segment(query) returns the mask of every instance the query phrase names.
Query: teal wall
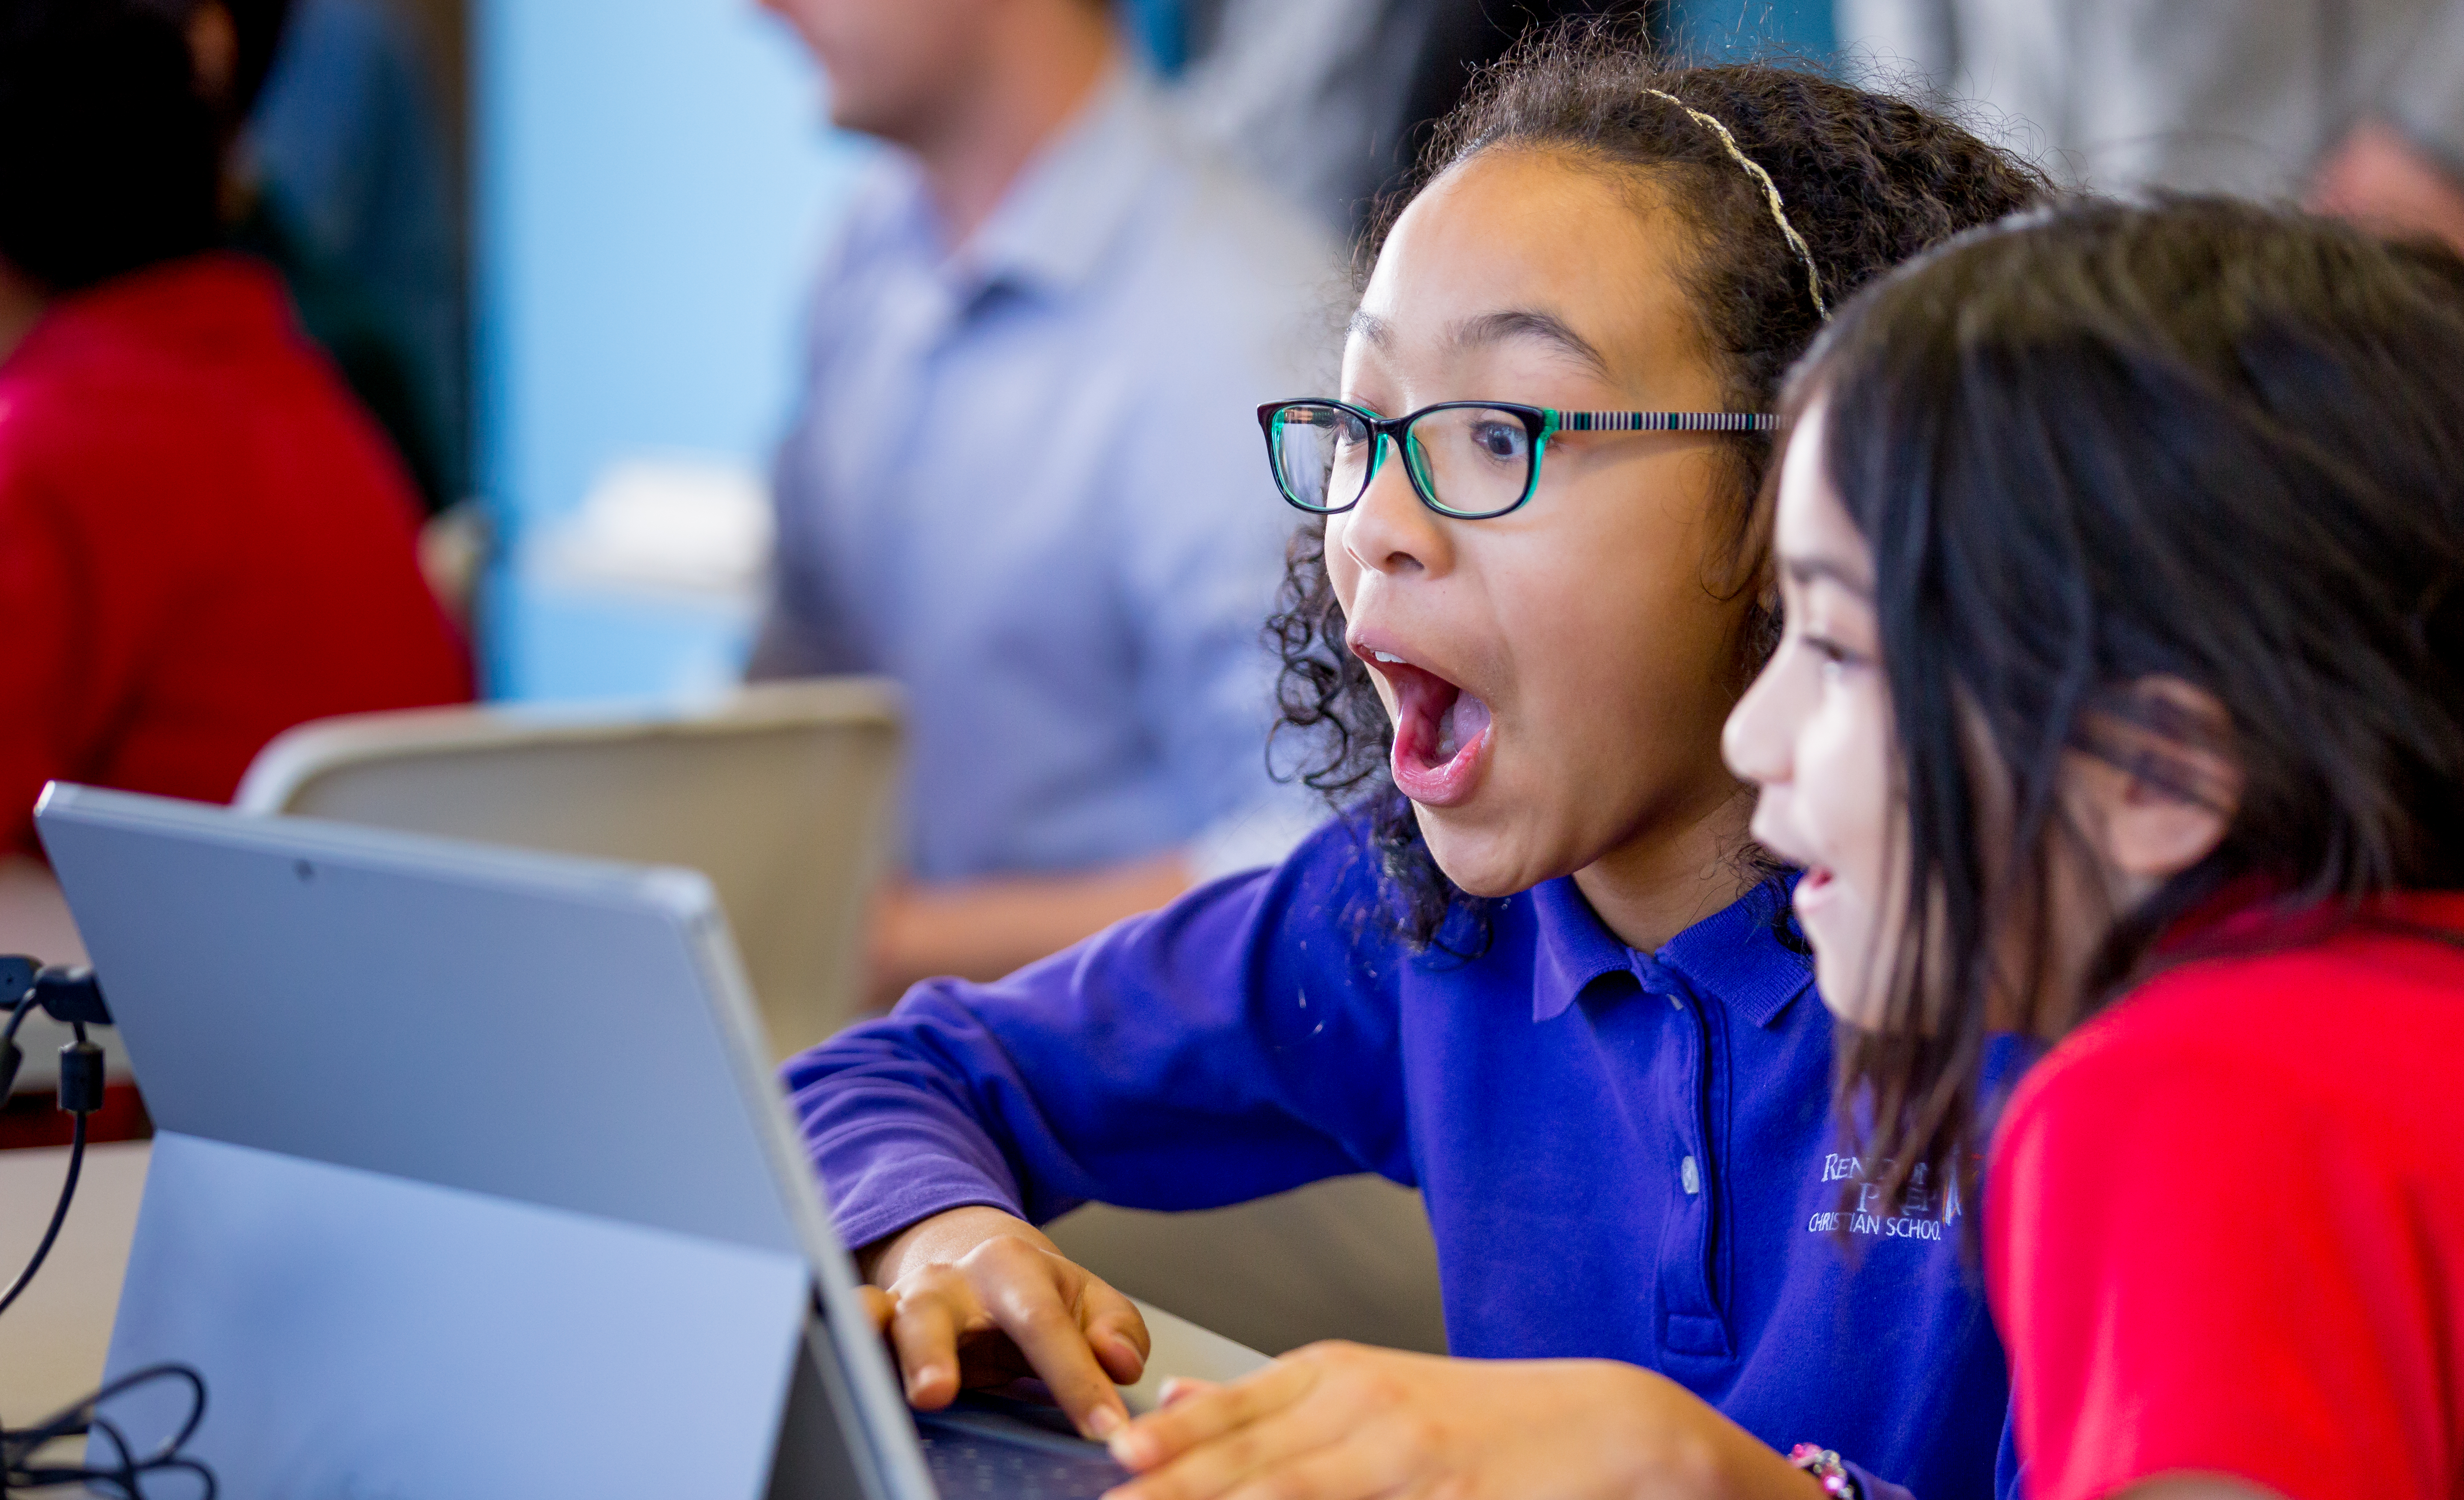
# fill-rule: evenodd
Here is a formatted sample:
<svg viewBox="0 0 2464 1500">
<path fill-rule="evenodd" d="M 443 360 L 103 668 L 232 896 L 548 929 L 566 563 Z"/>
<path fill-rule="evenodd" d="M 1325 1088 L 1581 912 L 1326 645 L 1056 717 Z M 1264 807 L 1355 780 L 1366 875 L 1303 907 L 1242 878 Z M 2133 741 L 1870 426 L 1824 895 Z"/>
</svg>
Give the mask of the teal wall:
<svg viewBox="0 0 2464 1500">
<path fill-rule="evenodd" d="M 1774 51 L 1829 64 L 1837 50 L 1833 0 L 1668 0 L 1663 22 L 1670 39 L 1685 54 L 1702 61 L 1719 61 Z"/>
</svg>

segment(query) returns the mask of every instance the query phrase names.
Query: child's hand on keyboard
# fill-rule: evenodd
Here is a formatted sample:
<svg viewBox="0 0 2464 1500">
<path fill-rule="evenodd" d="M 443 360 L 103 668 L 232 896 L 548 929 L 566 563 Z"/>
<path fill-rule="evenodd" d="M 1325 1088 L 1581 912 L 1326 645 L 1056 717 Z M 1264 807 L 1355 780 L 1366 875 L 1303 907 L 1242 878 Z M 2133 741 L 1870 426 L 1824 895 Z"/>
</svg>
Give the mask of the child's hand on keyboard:
<svg viewBox="0 0 2464 1500">
<path fill-rule="evenodd" d="M 1111 1441 L 1114 1458 L 1141 1477 L 1112 1491 L 1108 1500 L 1208 1500 L 1227 1494 L 1273 1494 L 1281 1500 L 1361 1500 L 1373 1496 L 1441 1493 L 1472 1500 L 1634 1495 L 1818 1500 L 1817 1483 L 1675 1382 L 1637 1367 L 1605 1360 L 1501 1361 L 1443 1358 L 1344 1344 L 1321 1344 L 1301 1350 L 1235 1383 L 1174 1382 L 1160 1409 L 1137 1420 Z"/>
<path fill-rule="evenodd" d="M 1133 1383 L 1142 1372 L 1150 1344 L 1145 1323 L 1129 1298 L 1061 1254 L 1051 1241 L 1023 1221 L 991 1207 L 965 1207 L 935 1215 L 864 1251 L 858 1259 L 869 1280 L 868 1300 L 899 1362 L 910 1404 L 931 1411 L 946 1406 L 961 1389 L 999 1386 L 1028 1377 L 1041 1379 L 1082 1434 L 1101 1440 L 1125 1424 L 1128 1415 L 1114 1382 Z"/>
</svg>

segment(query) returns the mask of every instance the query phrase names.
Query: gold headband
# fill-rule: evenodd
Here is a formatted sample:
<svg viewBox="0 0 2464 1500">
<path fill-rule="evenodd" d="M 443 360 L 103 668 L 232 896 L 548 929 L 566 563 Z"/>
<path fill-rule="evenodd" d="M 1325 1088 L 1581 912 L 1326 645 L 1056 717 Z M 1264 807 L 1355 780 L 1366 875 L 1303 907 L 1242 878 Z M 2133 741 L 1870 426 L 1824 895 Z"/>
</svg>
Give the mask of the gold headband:
<svg viewBox="0 0 2464 1500">
<path fill-rule="evenodd" d="M 1677 106 L 1717 136 L 1728 153 L 1760 186 L 1771 214 L 1791 248 L 1805 266 L 1809 292 L 1818 315 L 1827 320 L 1828 311 L 1815 263 L 1807 244 L 1789 220 L 1779 191 L 1765 169 L 1742 151 L 1726 126 L 1715 117 L 1687 105 L 1674 96 L 1656 88 L 1643 91 Z"/>
</svg>

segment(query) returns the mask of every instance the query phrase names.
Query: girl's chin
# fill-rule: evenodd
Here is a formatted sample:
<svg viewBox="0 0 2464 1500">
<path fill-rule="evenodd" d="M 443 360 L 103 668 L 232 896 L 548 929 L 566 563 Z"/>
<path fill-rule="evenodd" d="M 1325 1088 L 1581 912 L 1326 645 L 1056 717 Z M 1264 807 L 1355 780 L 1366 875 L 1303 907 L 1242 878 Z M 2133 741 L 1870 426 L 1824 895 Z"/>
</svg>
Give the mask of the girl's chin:
<svg viewBox="0 0 2464 1500">
<path fill-rule="evenodd" d="M 1814 950 L 1817 984 L 1827 1008 L 1843 1023 L 1865 1027 L 1879 1019 L 1879 996 L 1873 993 L 1882 982 L 1871 972 L 1869 923 L 1828 871 L 1810 870 L 1796 887 L 1793 903 L 1799 926 Z"/>
<path fill-rule="evenodd" d="M 1865 1030 L 1879 1029 L 1882 1019 L 1879 997 L 1855 992 L 1868 987 L 1861 978 L 1853 978 L 1845 984 L 1837 986 L 1822 976 L 1822 965 L 1817 961 L 1817 987 L 1825 1006 L 1839 1025 Z M 1837 998 L 1840 989 L 1851 991 L 1851 999 Z"/>
<path fill-rule="evenodd" d="M 1416 809 L 1422 834 L 1433 860 L 1450 882 L 1470 896 L 1488 898 L 1512 895 L 1539 882 L 1528 875 L 1524 849 L 1508 837 L 1487 827 L 1463 827 L 1467 820 L 1423 805 Z"/>
<path fill-rule="evenodd" d="M 1863 943 L 1837 936 L 1827 938 L 1814 923 L 1801 921 L 1807 938 L 1814 947 L 1816 984 L 1826 1008 L 1842 1024 L 1869 1029 L 1879 1026 L 1882 1020 L 1881 992 L 1885 980 L 1874 972 Z"/>
</svg>

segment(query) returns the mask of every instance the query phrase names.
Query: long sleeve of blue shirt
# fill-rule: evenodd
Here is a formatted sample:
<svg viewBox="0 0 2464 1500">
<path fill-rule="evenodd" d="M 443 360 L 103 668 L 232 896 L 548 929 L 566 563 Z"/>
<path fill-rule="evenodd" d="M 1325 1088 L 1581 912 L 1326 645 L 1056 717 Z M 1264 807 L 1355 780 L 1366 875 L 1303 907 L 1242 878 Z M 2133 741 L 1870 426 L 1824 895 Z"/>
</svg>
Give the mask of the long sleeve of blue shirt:
<svg viewBox="0 0 2464 1500">
<path fill-rule="evenodd" d="M 1381 934 L 1375 864 L 1339 821 L 1273 870 L 1222 880 L 997 983 L 921 985 L 888 1018 L 855 1027 L 787 1065 L 795 1110 L 847 1241 L 862 1246 L 947 1207 L 989 1203 L 1041 1223 L 1088 1199 L 1154 1210 L 1216 1206 L 1360 1170 L 1420 1188 L 1440 1250 L 1450 1347 L 1469 1357 L 1617 1357 L 1670 1376 L 1780 1449 L 1806 1440 L 1838 1450 L 1869 1475 L 1934 1500 L 1990 1494 L 2006 1400 L 2002 1356 L 1962 1252 L 1964 1211 L 1955 1186 L 1921 1184 L 1900 1202 L 1884 1202 L 1866 1164 L 1840 1147 L 1831 1110 L 1831 1029 L 1804 959 L 1779 937 L 1783 895 L 1765 886 L 1645 956 L 1618 943 L 1566 879 L 1496 904 L 1477 956 L 1413 955 Z"/>
<path fill-rule="evenodd" d="M 1295 861 L 1279 872 L 1236 878 L 989 985 L 939 980 L 913 990 L 890 1020 L 857 1026 L 789 1064 L 788 1082 L 847 1243 L 862 1246 L 934 1212 L 964 1204 L 991 1204 L 1041 1223 L 1092 1198 L 1135 1208 L 1190 1209 L 1245 1201 L 1330 1176 L 1371 1170 L 1412 1184 L 1395 1014 L 1346 962 L 1327 963 L 1326 935 L 1290 931 L 1291 914 L 1344 902 L 1356 893 L 1319 862 Z"/>
</svg>

